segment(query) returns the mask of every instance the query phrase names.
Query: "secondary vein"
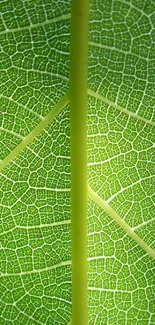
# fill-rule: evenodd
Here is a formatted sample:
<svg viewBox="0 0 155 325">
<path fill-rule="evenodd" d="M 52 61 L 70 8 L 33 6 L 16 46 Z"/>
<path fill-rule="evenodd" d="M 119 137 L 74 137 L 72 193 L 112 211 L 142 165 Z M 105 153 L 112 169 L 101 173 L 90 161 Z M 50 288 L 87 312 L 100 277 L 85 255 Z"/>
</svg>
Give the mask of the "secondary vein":
<svg viewBox="0 0 155 325">
<path fill-rule="evenodd" d="M 43 129 L 47 127 L 47 126 L 56 116 L 68 103 L 69 101 L 69 94 L 68 91 L 52 109 L 42 120 L 17 146 L 1 161 L 0 162 L 0 171 L 2 171 L 10 162 L 16 158 L 18 154 L 34 140 Z"/>
<path fill-rule="evenodd" d="M 89 185 L 88 188 L 88 194 L 91 199 L 98 205 L 106 211 L 112 218 L 112 219 L 116 221 L 119 225 L 134 241 L 144 250 L 154 259 L 155 259 L 155 251 L 145 242 L 136 234 L 133 230 L 119 215 L 116 211 L 111 208 L 109 204 L 107 204 Z"/>
<path fill-rule="evenodd" d="M 28 271 L 22 271 L 18 273 L 0 273 L 0 277 L 5 277 L 20 276 L 28 275 L 33 274 L 45 272 L 50 271 L 59 267 L 65 266 L 69 266 L 71 265 L 71 261 L 69 260 L 67 261 L 61 262 L 57 264 L 53 265 L 52 266 L 40 269 L 36 269 Z"/>
<path fill-rule="evenodd" d="M 138 115 L 137 114 L 122 107 L 116 103 L 115 103 L 112 101 L 106 98 L 100 94 L 97 93 L 90 89 L 88 89 L 88 95 L 89 95 L 97 99 L 98 99 L 107 104 L 124 113 L 130 117 L 136 118 L 136 119 L 141 121 L 147 124 L 149 124 L 153 126 L 155 126 L 155 122 L 154 122 L 143 117 Z"/>
<path fill-rule="evenodd" d="M 50 24 L 59 22 L 60 21 L 67 20 L 71 18 L 71 17 L 70 13 L 66 13 L 68 14 L 65 14 L 61 16 L 52 18 L 52 19 L 41 22 L 42 23 L 31 24 L 27 26 L 20 27 L 11 29 L 7 29 L 1 32 L 0 31 L 0 35 L 5 35 L 3 34 L 11 33 L 20 32 L 25 30 L 29 30 L 40 27 Z"/>
</svg>

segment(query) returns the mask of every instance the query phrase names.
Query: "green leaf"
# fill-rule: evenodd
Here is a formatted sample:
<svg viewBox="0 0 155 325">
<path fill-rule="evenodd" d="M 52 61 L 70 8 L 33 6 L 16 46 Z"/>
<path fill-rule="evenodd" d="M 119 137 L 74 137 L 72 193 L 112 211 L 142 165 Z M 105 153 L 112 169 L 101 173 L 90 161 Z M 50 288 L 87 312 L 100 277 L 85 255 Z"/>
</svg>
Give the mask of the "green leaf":
<svg viewBox="0 0 155 325">
<path fill-rule="evenodd" d="M 62 1 L 45 0 L 25 1 L 0 1 L 0 4 L 0 159 L 1 179 L 0 202 L 0 325 L 44 324 L 67 325 L 71 319 L 71 246 L 70 223 L 71 206 L 70 201 L 70 127 L 68 97 L 69 80 L 70 14 L 70 2 L 66 0 Z M 155 5 L 153 0 L 134 0 L 130 1 L 104 0 L 90 0 L 89 62 L 88 73 L 88 181 L 89 185 L 88 214 L 88 279 L 89 325 L 150 325 L 155 323 L 154 302 L 154 243 L 154 211 L 155 199 L 154 190 L 155 184 L 154 180 L 155 106 Z M 131 232 L 130 236 L 118 222 L 112 218 L 118 216 Z M 106 205 L 112 210 L 104 211 Z M 139 239 L 135 242 L 134 233 Z"/>
</svg>

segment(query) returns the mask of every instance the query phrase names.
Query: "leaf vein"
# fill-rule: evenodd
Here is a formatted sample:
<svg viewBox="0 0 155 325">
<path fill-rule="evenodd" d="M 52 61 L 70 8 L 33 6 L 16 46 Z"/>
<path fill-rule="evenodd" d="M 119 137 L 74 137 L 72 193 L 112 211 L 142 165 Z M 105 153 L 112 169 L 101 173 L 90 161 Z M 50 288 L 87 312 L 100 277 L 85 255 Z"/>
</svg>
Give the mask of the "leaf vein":
<svg viewBox="0 0 155 325">
<path fill-rule="evenodd" d="M 25 138 L 21 141 L 19 145 L 17 145 L 15 149 L 14 149 L 1 161 L 0 162 L 0 171 L 2 171 L 10 162 L 16 158 L 18 154 L 34 140 L 40 133 L 56 116 L 68 103 L 69 101 L 69 94 L 68 91 L 52 109 L 42 120 Z"/>
<path fill-rule="evenodd" d="M 88 89 L 88 95 L 89 95 L 95 98 L 100 100 L 105 103 L 120 111 L 124 113 L 130 117 L 134 118 L 143 122 L 149 124 L 153 126 L 155 126 L 155 122 L 154 122 L 143 117 L 138 115 L 137 114 L 122 107 L 116 103 L 115 103 L 112 101 L 97 93 L 90 89 Z"/>
<path fill-rule="evenodd" d="M 53 18 L 49 20 L 44 21 L 44 22 L 33 24 L 26 26 L 10 29 L 6 29 L 5 31 L 0 32 L 0 35 L 4 35 L 8 33 L 12 33 L 19 32 L 26 30 L 30 30 L 34 28 L 36 28 L 50 24 L 59 22 L 60 21 L 66 20 L 71 18 L 71 17 L 70 13 L 66 14 L 65 14 L 61 16 Z"/>
<path fill-rule="evenodd" d="M 91 199 L 99 206 L 106 211 L 111 218 L 116 221 L 119 226 L 135 241 L 138 245 L 154 259 L 155 259 L 155 251 L 145 242 L 140 238 L 126 222 L 120 217 L 118 213 L 114 210 L 95 192 L 88 186 L 88 194 Z"/>
<path fill-rule="evenodd" d="M 11 276 L 9 277 L 16 276 L 21 276 L 33 274 L 45 272 L 50 271 L 57 268 L 64 266 L 70 266 L 71 264 L 71 260 L 63 262 L 62 262 L 42 269 L 38 269 L 34 270 L 17 273 L 0 273 L 0 277 L 7 277 Z"/>
</svg>

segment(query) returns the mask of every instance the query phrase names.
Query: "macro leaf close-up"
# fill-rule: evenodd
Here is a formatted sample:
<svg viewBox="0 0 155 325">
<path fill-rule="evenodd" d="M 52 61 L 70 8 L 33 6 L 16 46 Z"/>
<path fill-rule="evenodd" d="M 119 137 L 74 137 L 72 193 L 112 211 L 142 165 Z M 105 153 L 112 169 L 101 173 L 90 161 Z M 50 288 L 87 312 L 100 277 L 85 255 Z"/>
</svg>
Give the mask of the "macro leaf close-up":
<svg viewBox="0 0 155 325">
<path fill-rule="evenodd" d="M 74 8 L 74 1 L 64 0 L 0 0 L 0 7 L 0 254 L 0 325 L 151 325 L 155 324 L 155 162 L 155 0 L 89 0 L 89 25 L 87 30 L 85 15 Z M 84 272 L 84 282 L 80 282 L 81 272 Z M 78 316 L 79 309 L 86 317 Z M 85 21 L 85 27 L 81 24 L 76 20 Z M 79 295 L 74 295 L 79 286 Z M 79 251 L 82 259 L 76 255 Z"/>
</svg>

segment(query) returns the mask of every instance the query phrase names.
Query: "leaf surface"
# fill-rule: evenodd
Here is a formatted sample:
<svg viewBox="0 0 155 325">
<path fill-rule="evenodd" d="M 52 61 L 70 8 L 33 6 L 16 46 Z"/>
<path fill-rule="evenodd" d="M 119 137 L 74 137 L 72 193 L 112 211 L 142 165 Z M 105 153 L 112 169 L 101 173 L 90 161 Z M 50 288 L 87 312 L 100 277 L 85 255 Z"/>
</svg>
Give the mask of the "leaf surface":
<svg viewBox="0 0 155 325">
<path fill-rule="evenodd" d="M 70 8 L 70 1 L 17 1 L 1 1 L 0 6 L 1 17 L 0 24 L 1 51 L 0 56 L 0 167 L 1 171 L 0 208 L 1 223 L 0 228 L 0 259 L 1 263 L 0 278 L 0 324 L 58 324 L 67 325 L 71 318 L 71 249 L 70 226 L 70 134 L 69 105 L 62 105 L 62 99 L 68 91 L 69 83 Z M 88 93 L 88 183 L 92 190 L 117 213 L 120 217 L 151 249 L 155 249 L 154 236 L 154 186 L 155 99 L 155 56 L 154 52 L 155 38 L 155 6 L 153 1 L 105 1 L 90 0 L 90 19 Z M 88 200 L 88 275 L 89 325 L 139 324 L 146 325 L 155 323 L 155 315 L 153 306 L 154 296 L 154 262 L 151 256 L 132 238 L 90 196 Z M 42 133 L 35 133 L 32 140 L 32 131 L 42 122 L 49 112 L 57 111 L 58 104 L 60 112 L 51 118 L 50 123 L 44 126 Z M 26 141 L 22 151 L 19 146 Z"/>
</svg>

